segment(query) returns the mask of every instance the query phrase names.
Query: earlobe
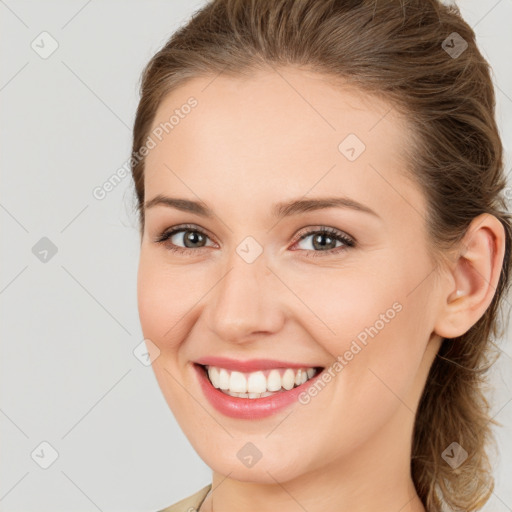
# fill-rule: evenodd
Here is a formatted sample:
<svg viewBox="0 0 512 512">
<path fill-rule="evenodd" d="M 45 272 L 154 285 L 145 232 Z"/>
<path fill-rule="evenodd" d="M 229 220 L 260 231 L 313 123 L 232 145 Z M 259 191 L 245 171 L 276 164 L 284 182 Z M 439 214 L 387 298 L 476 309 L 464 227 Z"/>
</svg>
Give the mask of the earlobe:
<svg viewBox="0 0 512 512">
<path fill-rule="evenodd" d="M 440 313 L 435 326 L 435 332 L 445 338 L 454 338 L 462 335 L 470 329 L 484 314 L 493 299 L 499 280 L 505 252 L 505 232 L 502 224 L 497 218 L 489 214 L 482 214 L 474 219 L 468 228 L 466 234 L 460 244 L 460 248 L 456 258 L 450 269 L 450 279 L 446 281 L 446 285 L 441 297 L 442 303 Z"/>
</svg>

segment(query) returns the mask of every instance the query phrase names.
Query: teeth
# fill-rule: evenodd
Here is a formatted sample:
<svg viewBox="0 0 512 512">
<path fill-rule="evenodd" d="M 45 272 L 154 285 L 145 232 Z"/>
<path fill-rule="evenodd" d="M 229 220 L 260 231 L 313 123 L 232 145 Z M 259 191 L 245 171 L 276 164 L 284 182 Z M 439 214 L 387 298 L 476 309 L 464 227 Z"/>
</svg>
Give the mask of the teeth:
<svg viewBox="0 0 512 512">
<path fill-rule="evenodd" d="M 287 390 L 289 390 L 293 388 L 294 387 L 295 375 L 294 371 L 291 369 L 287 369 L 284 374 L 282 378 L 282 387 Z"/>
<path fill-rule="evenodd" d="M 306 371 L 301 369 L 299 369 L 295 377 L 295 385 L 297 386 L 302 384 L 308 380 L 308 375 Z"/>
<path fill-rule="evenodd" d="M 228 390 L 229 388 L 229 380 L 230 382 L 229 374 L 226 369 L 221 369 L 219 373 L 218 381 L 216 387 L 220 388 L 222 390 Z"/>
<path fill-rule="evenodd" d="M 207 369 L 209 378 L 213 386 L 231 396 L 243 398 L 249 398 L 254 399 L 271 395 L 282 390 L 289 390 L 304 383 L 316 374 L 316 370 L 312 368 L 293 369 L 289 368 L 283 370 L 273 369 L 268 372 L 259 371 L 248 373 L 244 373 L 236 371 L 229 371 L 223 368 L 208 366 Z"/>
<path fill-rule="evenodd" d="M 250 393 L 262 393 L 267 391 L 267 385 L 265 375 L 260 371 L 254 372 L 249 375 L 248 382 L 248 389 Z"/>
<path fill-rule="evenodd" d="M 267 379 L 267 390 L 270 391 L 279 391 L 281 388 L 281 378 L 280 374 L 278 370 L 274 369 L 275 370 L 271 370 Z"/>
<path fill-rule="evenodd" d="M 242 373 L 236 371 L 232 371 L 230 376 L 229 383 L 229 389 L 231 392 L 246 393 L 247 391 L 247 381 L 245 377 Z"/>
</svg>

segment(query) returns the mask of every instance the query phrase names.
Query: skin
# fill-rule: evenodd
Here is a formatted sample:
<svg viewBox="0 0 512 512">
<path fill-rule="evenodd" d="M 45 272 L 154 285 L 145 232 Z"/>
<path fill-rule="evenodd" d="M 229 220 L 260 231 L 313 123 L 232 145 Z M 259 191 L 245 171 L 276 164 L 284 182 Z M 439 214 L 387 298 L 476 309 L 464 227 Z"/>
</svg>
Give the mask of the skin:
<svg viewBox="0 0 512 512">
<path fill-rule="evenodd" d="M 146 157 L 145 201 L 159 194 L 205 202 L 215 213 L 212 219 L 159 204 L 146 210 L 138 277 L 138 305 L 143 334 L 160 350 L 152 366 L 167 403 L 196 451 L 213 471 L 213 489 L 200 511 L 253 511 L 424 511 L 410 476 L 410 444 L 416 408 L 442 336 L 451 337 L 464 333 L 480 318 L 492 299 L 504 253 L 504 231 L 496 218 L 486 214 L 474 220 L 458 252 L 449 255 L 443 265 L 435 264 L 426 230 L 424 193 L 408 176 L 401 150 L 407 144 L 408 124 L 388 104 L 349 87 L 334 86 L 325 77 L 299 68 L 261 71 L 244 78 L 222 76 L 195 78 L 170 93 L 161 104 L 152 127 L 164 121 L 192 95 L 199 103 Z M 244 360 L 256 358 L 279 359 L 329 368 L 337 356 L 344 354 L 359 333 L 373 324 L 396 302 L 403 308 L 307 405 L 297 403 L 267 418 L 255 420 L 229 418 L 216 411 L 204 397 L 192 364 L 198 357 L 215 355 Z M 269 215 L 274 202 L 327 196 L 347 197 L 373 210 L 376 216 L 356 209 L 336 207 L 275 219 Z M 313 235 L 299 242 L 299 235 L 325 227 L 336 228 L 356 239 L 356 245 L 328 255 L 327 249 L 344 246 L 331 240 L 326 249 L 313 247 Z M 165 243 L 154 242 L 163 231 L 187 222 L 208 233 L 202 248 L 187 247 L 183 230 Z M 352 163 L 338 149 L 338 144 L 351 132 L 364 142 L 366 150 Z M 253 263 L 246 263 L 235 249 L 249 235 L 265 250 Z M 247 442 L 254 443 L 263 457 L 249 469 L 236 456 Z M 170 252 L 171 242 L 188 251 L 186 255 Z"/>
</svg>

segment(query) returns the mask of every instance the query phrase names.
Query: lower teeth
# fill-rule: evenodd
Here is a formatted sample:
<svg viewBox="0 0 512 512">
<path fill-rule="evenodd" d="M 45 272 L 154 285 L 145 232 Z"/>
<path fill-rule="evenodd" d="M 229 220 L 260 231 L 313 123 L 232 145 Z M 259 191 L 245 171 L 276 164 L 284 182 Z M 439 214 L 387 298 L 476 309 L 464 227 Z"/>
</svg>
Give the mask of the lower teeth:
<svg viewBox="0 0 512 512">
<path fill-rule="evenodd" d="M 283 390 L 278 391 L 274 392 L 268 392 L 268 391 L 261 393 L 242 393 L 232 392 L 225 390 L 218 389 L 220 390 L 219 391 L 223 392 L 223 393 L 233 397 L 244 398 L 249 398 L 251 399 L 267 397 L 283 391 Z"/>
</svg>

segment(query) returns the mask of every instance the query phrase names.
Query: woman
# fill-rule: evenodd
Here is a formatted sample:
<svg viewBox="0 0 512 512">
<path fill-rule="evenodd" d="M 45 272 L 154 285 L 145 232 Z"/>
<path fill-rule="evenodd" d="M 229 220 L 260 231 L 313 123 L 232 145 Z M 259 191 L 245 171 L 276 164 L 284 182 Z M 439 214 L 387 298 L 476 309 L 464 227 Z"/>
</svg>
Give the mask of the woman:
<svg viewBox="0 0 512 512">
<path fill-rule="evenodd" d="M 132 169 L 140 215 L 141 247 L 138 280 L 139 315 L 157 379 L 170 408 L 196 451 L 213 471 L 212 483 L 165 511 L 370 511 L 440 511 L 443 504 L 469 511 L 480 509 L 492 492 L 492 474 L 486 451 L 491 438 L 489 409 L 482 391 L 499 313 L 509 282 L 512 230 L 502 194 L 505 186 L 501 144 L 494 116 L 495 99 L 488 65 L 476 47 L 474 34 L 455 7 L 446 7 L 436 0 L 215 0 L 201 9 L 151 60 L 144 71 L 134 131 Z"/>
</svg>

